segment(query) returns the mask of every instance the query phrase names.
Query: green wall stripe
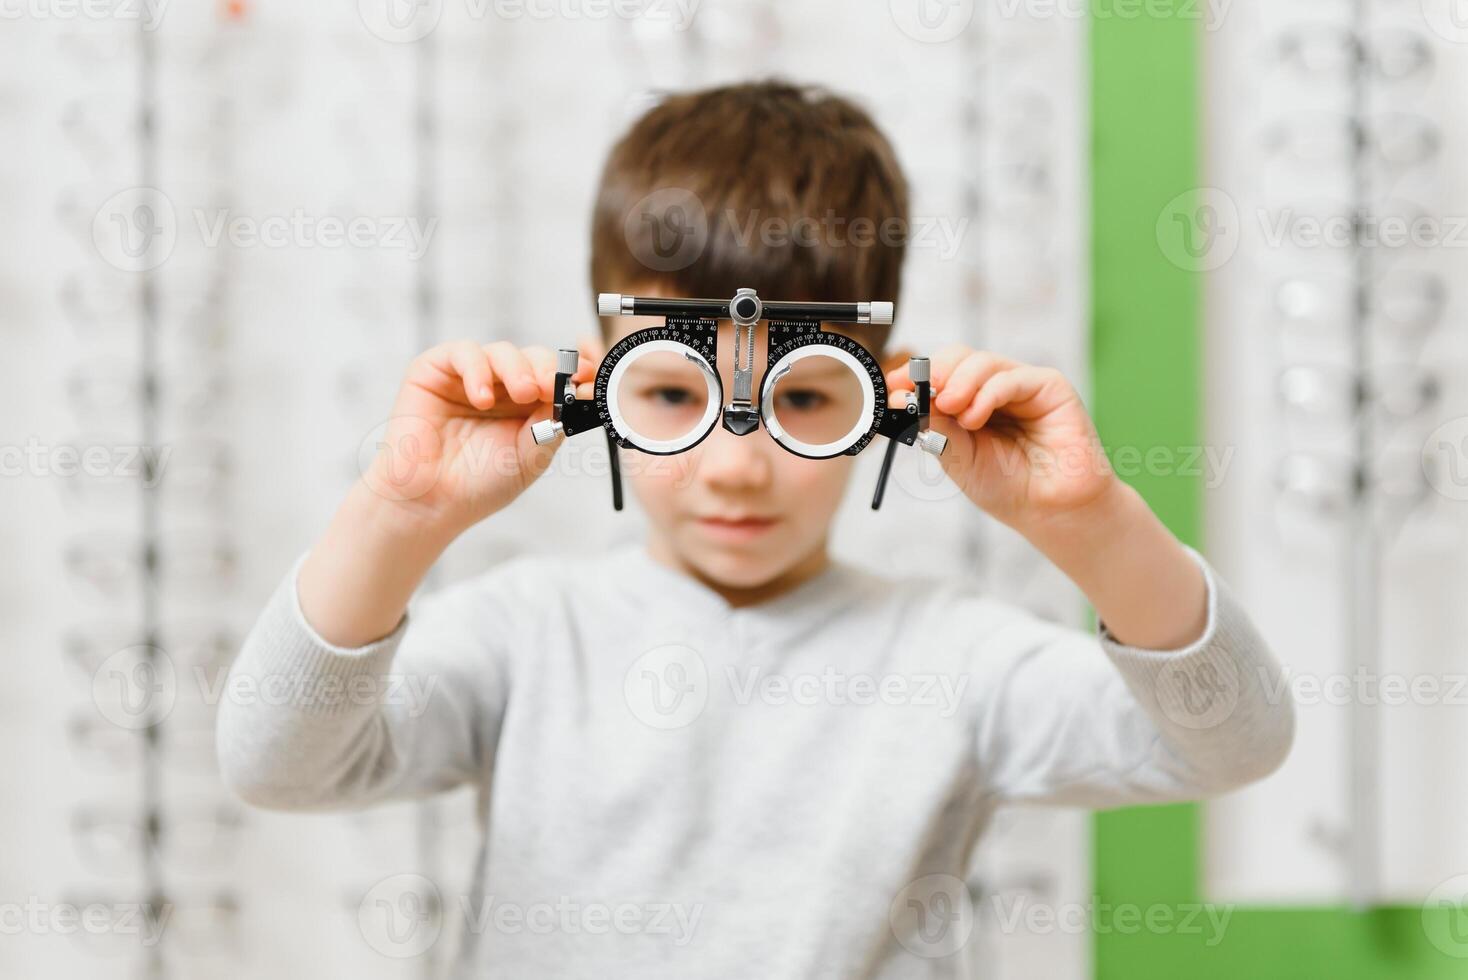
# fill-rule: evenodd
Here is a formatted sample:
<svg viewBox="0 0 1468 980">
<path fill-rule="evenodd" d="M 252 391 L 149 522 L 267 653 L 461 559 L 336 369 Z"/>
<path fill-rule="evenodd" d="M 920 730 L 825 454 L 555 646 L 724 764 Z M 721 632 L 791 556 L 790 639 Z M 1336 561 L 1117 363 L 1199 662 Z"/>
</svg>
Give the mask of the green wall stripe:
<svg viewBox="0 0 1468 980">
<path fill-rule="evenodd" d="M 1199 442 L 1201 428 L 1199 363 L 1201 292 L 1199 279 L 1168 262 L 1156 241 L 1157 218 L 1170 200 L 1198 184 L 1197 37 L 1192 23 L 1179 17 L 1095 18 L 1091 22 L 1093 116 L 1092 255 L 1093 322 L 1092 327 L 1093 410 L 1104 442 L 1113 454 L 1120 447 L 1182 446 Z M 1197 807 L 1175 805 L 1098 814 L 1093 826 L 1095 892 L 1100 905 L 1192 902 L 1199 893 Z M 1131 481 L 1180 539 L 1200 544 L 1202 490 L 1197 479 L 1151 475 L 1143 469 Z M 1141 978 L 1151 962 L 1150 943 L 1121 933 L 1097 933 L 1094 953 L 1098 977 Z M 1103 14 L 1110 6 L 1098 0 L 1094 10 Z"/>
</svg>

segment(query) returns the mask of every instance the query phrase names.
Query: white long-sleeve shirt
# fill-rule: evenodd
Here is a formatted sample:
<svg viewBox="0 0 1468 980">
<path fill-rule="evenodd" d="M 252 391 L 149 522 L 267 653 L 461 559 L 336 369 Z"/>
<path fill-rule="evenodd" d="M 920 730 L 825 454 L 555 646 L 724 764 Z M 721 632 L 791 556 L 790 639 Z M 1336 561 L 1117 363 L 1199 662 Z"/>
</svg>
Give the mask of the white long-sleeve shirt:
<svg viewBox="0 0 1468 980">
<path fill-rule="evenodd" d="M 736 610 L 702 583 L 657 563 L 638 544 L 582 560 L 525 556 L 417 601 L 392 635 L 358 650 L 329 646 L 304 622 L 295 593 L 299 560 L 267 604 L 233 666 L 230 683 L 276 696 L 224 699 L 218 719 L 218 756 L 226 783 L 245 801 L 273 809 L 341 810 L 475 784 L 484 837 L 468 893 L 438 896 L 463 938 L 454 976 L 644 978 L 949 977 L 957 974 L 970 910 L 962 881 L 972 848 L 997 805 L 1020 802 L 1110 806 L 1200 798 L 1260 778 L 1280 765 L 1293 739 L 1293 709 L 1277 663 L 1225 585 L 1196 551 L 1209 587 L 1206 633 L 1186 650 L 1150 651 L 1038 619 L 961 581 L 887 580 L 841 561 L 776 600 Z"/>
</svg>

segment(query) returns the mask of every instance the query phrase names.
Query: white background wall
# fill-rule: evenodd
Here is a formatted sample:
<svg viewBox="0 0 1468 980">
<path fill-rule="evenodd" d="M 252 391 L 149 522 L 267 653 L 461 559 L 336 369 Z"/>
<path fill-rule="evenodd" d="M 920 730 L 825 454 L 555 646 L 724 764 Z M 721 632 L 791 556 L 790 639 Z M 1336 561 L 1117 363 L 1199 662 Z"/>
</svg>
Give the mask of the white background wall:
<svg viewBox="0 0 1468 980">
<path fill-rule="evenodd" d="M 1060 16 L 1037 23 L 982 6 L 963 30 L 922 28 L 905 4 L 702 2 L 687 31 L 647 19 L 475 16 L 473 5 L 445 2 L 425 43 L 385 42 L 377 7 L 267 3 L 171 5 L 151 38 L 160 59 L 157 155 L 151 177 L 138 158 L 138 22 L 62 17 L 63 5 L 38 5 L 0 31 L 0 219 L 1 414 L 5 444 L 40 454 L 0 482 L 5 581 L 0 608 L 11 679 L 0 687 L 0 729 L 10 747 L 0 814 L 0 902 L 135 901 L 143 864 L 125 840 L 111 863 L 83 853 L 73 824 L 96 807 L 137 814 L 150 791 L 171 815 L 224 806 L 238 832 L 208 831 L 192 853 L 164 855 L 169 898 L 230 893 L 240 906 L 237 928 L 201 934 L 195 953 L 169 946 L 170 977 L 195 964 L 223 977 L 422 976 L 452 944 L 448 934 L 424 959 L 385 959 L 364 938 L 357 911 L 374 884 L 408 869 L 453 881 L 475 848 L 470 795 L 349 815 L 284 815 L 231 809 L 210 769 L 210 710 L 191 673 L 194 635 L 239 637 L 293 558 L 309 545 L 356 474 L 357 451 L 386 413 L 405 360 L 430 341 L 459 336 L 558 345 L 594 328 L 586 272 L 588 212 L 603 152 L 653 89 L 777 74 L 827 84 L 864 102 L 891 136 L 914 188 L 914 219 L 959 233 L 958 251 L 913 250 L 896 339 L 924 350 L 958 339 L 1063 367 L 1079 382 L 1086 370 L 1083 24 Z M 145 792 L 142 744 L 124 741 L 112 760 L 90 761 L 67 734 L 76 725 L 108 728 L 109 694 L 91 683 L 128 661 L 144 603 L 126 563 L 110 596 L 67 571 L 68 548 L 90 554 L 143 533 L 141 499 L 127 483 L 108 488 L 58 475 L 58 446 L 135 446 L 142 437 L 131 384 L 142 356 L 137 273 L 113 267 L 92 232 L 132 213 L 146 179 L 162 191 L 177 242 L 156 273 L 162 324 L 157 351 L 166 405 L 159 437 L 194 486 L 159 491 L 164 569 L 225 549 L 234 573 L 218 583 L 195 571 L 165 572 L 159 599 L 163 647 L 180 681 L 162 731 L 160 780 Z M 897 572 L 940 569 L 983 577 L 997 591 L 1051 615 L 1075 619 L 1080 603 L 1065 581 L 975 514 L 916 454 L 903 452 L 881 513 L 866 508 L 881 448 L 867 454 L 837 531 L 838 553 Z M 610 510 L 603 457 L 560 452 L 569 462 L 454 548 L 435 577 L 448 582 L 523 550 L 580 554 L 640 534 L 640 514 Z M 1086 818 L 1069 812 L 1005 814 L 979 860 L 975 880 L 1012 900 L 1085 901 Z M 438 219 L 427 253 L 417 261 L 400 248 L 327 246 L 300 234 L 281 246 L 205 244 L 197 224 L 224 210 L 233 219 Z M 0 974 L 54 977 L 132 977 L 145 961 L 127 946 L 107 956 L 50 926 L 0 940 Z M 967 950 L 989 976 L 1081 976 L 1085 971 L 1085 936 L 999 934 L 980 902 L 980 931 Z M 85 668 L 67 663 L 73 635 L 90 638 Z M 432 111 L 433 138 L 419 139 L 414 107 Z M 222 480 L 206 480 L 212 452 L 228 459 Z M 419 290 L 432 296 L 434 315 L 419 315 Z"/>
</svg>

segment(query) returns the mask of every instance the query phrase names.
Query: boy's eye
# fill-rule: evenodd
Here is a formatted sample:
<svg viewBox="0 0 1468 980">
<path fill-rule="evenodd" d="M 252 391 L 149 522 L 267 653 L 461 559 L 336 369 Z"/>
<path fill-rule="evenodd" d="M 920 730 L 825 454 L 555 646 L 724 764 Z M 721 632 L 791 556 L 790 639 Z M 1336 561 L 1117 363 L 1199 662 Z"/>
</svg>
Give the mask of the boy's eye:
<svg viewBox="0 0 1468 980">
<path fill-rule="evenodd" d="M 825 406 L 831 401 L 825 394 L 812 390 L 781 391 L 777 399 L 791 409 L 797 411 L 815 411 Z"/>
<path fill-rule="evenodd" d="M 660 404 L 668 406 L 684 407 L 694 404 L 697 397 L 694 392 L 678 387 L 660 387 L 651 389 L 648 393 L 648 397 Z"/>
</svg>

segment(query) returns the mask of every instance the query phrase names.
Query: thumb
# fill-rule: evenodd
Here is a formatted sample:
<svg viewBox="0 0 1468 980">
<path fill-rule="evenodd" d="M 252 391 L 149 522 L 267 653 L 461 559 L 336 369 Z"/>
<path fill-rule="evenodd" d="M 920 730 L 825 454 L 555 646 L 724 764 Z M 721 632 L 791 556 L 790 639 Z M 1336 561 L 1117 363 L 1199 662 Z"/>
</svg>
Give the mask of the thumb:
<svg viewBox="0 0 1468 980">
<path fill-rule="evenodd" d="M 594 378 L 599 367 L 606 354 L 606 346 L 599 335 L 589 334 L 583 334 L 577 337 L 577 349 L 582 359 L 582 365 L 576 376 L 578 380 L 583 379 L 588 381 Z"/>
<path fill-rule="evenodd" d="M 929 426 L 947 437 L 947 445 L 943 454 L 938 458 L 941 466 L 949 475 L 965 473 L 972 469 L 976 461 L 976 434 L 964 428 L 952 417 L 935 413 L 929 416 Z"/>
<path fill-rule="evenodd" d="M 541 404 L 537 406 L 534 412 L 524 420 L 516 435 L 517 448 L 522 470 L 532 480 L 537 479 L 547 471 L 552 463 L 556 453 L 565 439 L 564 435 L 559 435 L 544 445 L 538 444 L 533 437 L 532 428 L 535 423 L 551 418 L 554 413 L 550 405 Z"/>
</svg>

